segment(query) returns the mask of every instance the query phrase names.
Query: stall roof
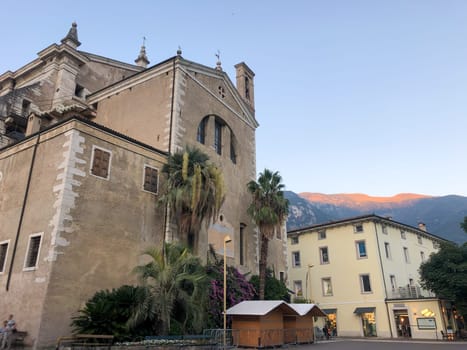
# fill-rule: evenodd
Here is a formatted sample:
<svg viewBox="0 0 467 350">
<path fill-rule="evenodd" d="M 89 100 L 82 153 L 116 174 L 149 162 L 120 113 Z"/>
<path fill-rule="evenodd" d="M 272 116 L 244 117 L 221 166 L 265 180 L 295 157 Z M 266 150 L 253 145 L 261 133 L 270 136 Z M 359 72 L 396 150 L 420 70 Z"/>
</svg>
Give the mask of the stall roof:
<svg viewBox="0 0 467 350">
<path fill-rule="evenodd" d="M 304 303 L 294 303 L 290 304 L 287 304 L 292 308 L 301 316 L 303 316 L 309 314 L 309 313 L 313 316 L 320 316 L 325 317 L 328 315 L 322 311 L 316 304 Z"/>
<path fill-rule="evenodd" d="M 250 301 L 243 301 L 236 305 L 228 309 L 226 312 L 227 315 L 250 315 L 263 316 L 269 313 L 277 308 L 282 308 L 284 312 L 292 314 L 297 316 L 298 312 L 290 306 L 290 305 L 283 301 L 271 300 L 252 300 Z"/>
</svg>

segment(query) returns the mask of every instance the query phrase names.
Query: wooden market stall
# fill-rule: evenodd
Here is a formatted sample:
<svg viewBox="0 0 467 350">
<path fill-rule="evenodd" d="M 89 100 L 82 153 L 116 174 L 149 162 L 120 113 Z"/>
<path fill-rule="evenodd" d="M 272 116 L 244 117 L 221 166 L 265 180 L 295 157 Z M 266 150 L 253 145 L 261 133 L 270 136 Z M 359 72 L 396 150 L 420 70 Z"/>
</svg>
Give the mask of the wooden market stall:
<svg viewBox="0 0 467 350">
<path fill-rule="evenodd" d="M 284 301 L 254 300 L 256 301 L 243 301 L 227 310 L 227 315 L 232 318 L 232 331 L 234 345 L 241 347 L 252 347 L 256 348 L 280 346 L 284 344 L 284 314 L 292 315 L 297 313 Z"/>
<path fill-rule="evenodd" d="M 239 347 L 252 347 L 256 348 L 280 346 L 287 343 L 298 343 L 313 342 L 313 316 L 325 317 L 327 315 L 314 304 L 289 304 L 283 301 L 256 301 L 244 301 L 234 306 L 227 310 L 227 315 L 232 318 L 233 344 Z"/>
<path fill-rule="evenodd" d="M 287 304 L 295 311 L 297 315 L 284 315 L 284 326 L 285 330 L 284 334 L 286 343 L 310 343 L 314 341 L 314 317 L 326 317 L 326 315 L 316 304 L 303 303 L 301 304 Z"/>
</svg>

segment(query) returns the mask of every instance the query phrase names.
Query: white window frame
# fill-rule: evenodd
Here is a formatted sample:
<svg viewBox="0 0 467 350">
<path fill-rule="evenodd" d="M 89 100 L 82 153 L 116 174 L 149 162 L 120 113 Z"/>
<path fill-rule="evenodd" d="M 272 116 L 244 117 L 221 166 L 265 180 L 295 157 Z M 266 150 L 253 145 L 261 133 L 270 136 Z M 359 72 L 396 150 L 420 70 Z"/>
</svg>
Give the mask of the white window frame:
<svg viewBox="0 0 467 350">
<path fill-rule="evenodd" d="M 301 280 L 295 280 L 294 279 L 293 284 L 294 291 L 297 297 L 304 297 L 303 288 L 303 284 Z M 299 296 L 299 292 L 301 293 Z"/>
<path fill-rule="evenodd" d="M 392 290 L 395 291 L 397 289 L 397 285 L 396 276 L 394 275 L 390 275 L 390 282 Z"/>
<path fill-rule="evenodd" d="M 159 191 L 159 185 L 160 171 L 158 167 L 152 166 L 148 164 L 144 164 L 143 168 L 142 181 L 142 190 L 147 193 L 154 194 L 152 195 L 157 195 Z M 157 191 L 155 192 L 149 191 L 144 188 L 145 182 L 145 180 L 146 168 L 150 168 L 156 170 L 157 172 Z"/>
<path fill-rule="evenodd" d="M 359 277 L 360 281 L 361 293 L 364 294 L 369 294 L 373 293 L 372 285 L 371 281 L 370 274 L 360 274 Z M 368 276 L 369 288 L 370 289 L 369 291 L 365 291 L 364 288 L 363 278 L 364 276 Z"/>
<path fill-rule="evenodd" d="M 368 257 L 368 253 L 366 245 L 366 241 L 364 240 L 357 240 L 356 242 L 355 240 L 355 245 L 357 257 L 357 259 L 367 259 Z M 365 254 L 364 256 L 360 254 L 359 244 L 362 243 L 363 243 L 365 248 Z"/>
<path fill-rule="evenodd" d="M 292 253 L 291 251 L 292 257 L 292 267 L 297 268 L 297 267 L 301 267 L 301 262 L 300 251 L 293 251 Z M 298 254 L 298 261 L 296 261 L 295 257 L 296 255 L 294 254 Z"/>
<path fill-rule="evenodd" d="M 355 224 L 353 225 L 354 229 L 354 233 L 363 233 L 364 231 L 363 223 L 358 223 L 360 224 Z M 361 229 L 358 228 L 362 227 L 361 228 Z"/>
<path fill-rule="evenodd" d="M 43 241 L 43 232 L 39 232 L 41 233 L 34 233 L 29 235 L 28 239 L 28 243 L 26 251 L 26 253 L 23 265 L 23 271 L 30 271 L 37 270 L 38 268 L 40 254 Z M 28 266 L 26 266 L 30 252 L 30 245 L 33 237 L 34 238 L 36 237 L 40 237 L 40 240 L 36 258 L 35 265 L 33 266 L 26 267 Z"/>
<path fill-rule="evenodd" d="M 0 275 L 3 274 L 4 274 L 8 259 L 8 254 L 10 247 L 10 240 L 5 240 L 0 242 L 0 245 L 2 245 L 6 244 L 7 246 L 5 254 L 5 259 L 3 264 L 3 268 L 4 269 L 0 270 Z"/>
<path fill-rule="evenodd" d="M 319 230 L 318 233 L 318 240 L 321 240 L 326 239 L 326 230 Z"/>
<path fill-rule="evenodd" d="M 333 296 L 333 290 L 331 277 L 325 277 L 321 279 L 322 287 L 322 292 L 323 296 Z M 328 286 L 327 290 L 326 291 L 326 286 Z M 330 292 L 328 292 L 329 290 L 330 288 Z"/>
<path fill-rule="evenodd" d="M 91 160 L 90 164 L 89 173 L 92 176 L 100 179 L 109 180 L 110 178 L 112 160 L 113 152 L 109 150 L 99 146 L 93 145 L 92 147 Z M 95 149 L 98 149 L 104 152 L 106 152 L 110 154 L 109 159 L 108 169 L 107 173 L 107 177 L 104 177 L 93 174 L 92 170 L 94 161 Z"/>
<path fill-rule="evenodd" d="M 410 257 L 408 247 L 403 247 L 403 250 L 404 260 L 406 263 L 410 263 Z"/>
<path fill-rule="evenodd" d="M 382 224 L 382 233 L 387 235 L 388 233 L 388 226 L 386 224 Z"/>
<path fill-rule="evenodd" d="M 329 250 L 328 246 L 321 246 L 323 247 L 319 247 L 320 264 L 325 265 L 330 263 Z M 324 261 L 323 254 L 323 249 L 326 249 L 327 257 L 327 261 Z"/>
<path fill-rule="evenodd" d="M 401 239 L 406 240 L 406 231 L 402 230 L 400 231 L 401 237 Z"/>
<path fill-rule="evenodd" d="M 388 242 L 384 242 L 385 255 L 388 260 L 392 260 L 392 256 L 391 252 L 390 243 Z"/>
<path fill-rule="evenodd" d="M 299 244 L 299 237 L 297 236 L 292 236 L 291 239 L 291 245 L 294 245 Z"/>
</svg>

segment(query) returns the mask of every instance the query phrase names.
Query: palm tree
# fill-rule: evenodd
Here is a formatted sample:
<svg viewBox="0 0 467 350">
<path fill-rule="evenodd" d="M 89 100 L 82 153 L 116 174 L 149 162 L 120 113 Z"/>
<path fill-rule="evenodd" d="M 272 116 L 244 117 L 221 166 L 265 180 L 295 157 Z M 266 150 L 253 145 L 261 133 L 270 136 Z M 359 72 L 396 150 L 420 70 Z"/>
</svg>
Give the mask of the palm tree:
<svg viewBox="0 0 467 350">
<path fill-rule="evenodd" d="M 161 335 L 168 335 L 171 328 L 171 321 L 175 316 L 177 310 L 178 322 L 182 323 L 182 332 L 189 320 L 192 329 L 201 330 L 204 320 L 203 303 L 199 302 L 205 291 L 206 274 L 199 259 L 191 254 L 187 248 L 177 245 L 166 243 L 165 256 L 158 248 L 150 248 L 143 254 L 150 259 L 148 263 L 138 266 L 134 270 L 138 275 L 145 288 L 145 296 L 141 297 L 131 320 L 130 324 L 135 325 L 146 320 L 161 321 Z"/>
<path fill-rule="evenodd" d="M 208 226 L 214 217 L 216 217 L 225 197 L 224 192 L 223 178 L 220 170 L 214 165 L 209 162 L 209 157 L 197 148 L 191 148 L 187 146 L 186 150 L 171 155 L 161 171 L 167 175 L 167 181 L 160 197 L 159 203 L 165 205 L 169 211 L 173 222 L 177 223 L 178 227 L 179 235 L 185 239 L 190 247 L 194 246 L 196 235 L 199 231 L 203 222 Z"/>
<path fill-rule="evenodd" d="M 266 169 L 259 174 L 258 181 L 250 181 L 247 186 L 248 190 L 252 195 L 252 201 L 247 211 L 258 228 L 260 235 L 260 250 L 259 273 L 259 299 L 264 301 L 264 294 L 268 253 L 268 246 L 269 240 L 273 238 L 275 231 L 281 229 L 288 215 L 288 200 L 284 197 L 282 179 L 278 172 L 273 172 Z"/>
</svg>

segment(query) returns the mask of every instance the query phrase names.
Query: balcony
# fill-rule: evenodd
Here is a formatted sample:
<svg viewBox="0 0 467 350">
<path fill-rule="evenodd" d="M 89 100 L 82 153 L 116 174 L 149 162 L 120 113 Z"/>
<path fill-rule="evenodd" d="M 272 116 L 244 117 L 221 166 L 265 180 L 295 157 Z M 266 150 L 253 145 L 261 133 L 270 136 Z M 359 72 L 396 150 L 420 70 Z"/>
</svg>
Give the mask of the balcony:
<svg viewBox="0 0 467 350">
<path fill-rule="evenodd" d="M 413 299 L 432 298 L 437 296 L 433 293 L 424 289 L 419 286 L 407 286 L 405 287 L 400 287 L 396 289 L 389 290 L 387 294 L 389 299 Z"/>
</svg>

